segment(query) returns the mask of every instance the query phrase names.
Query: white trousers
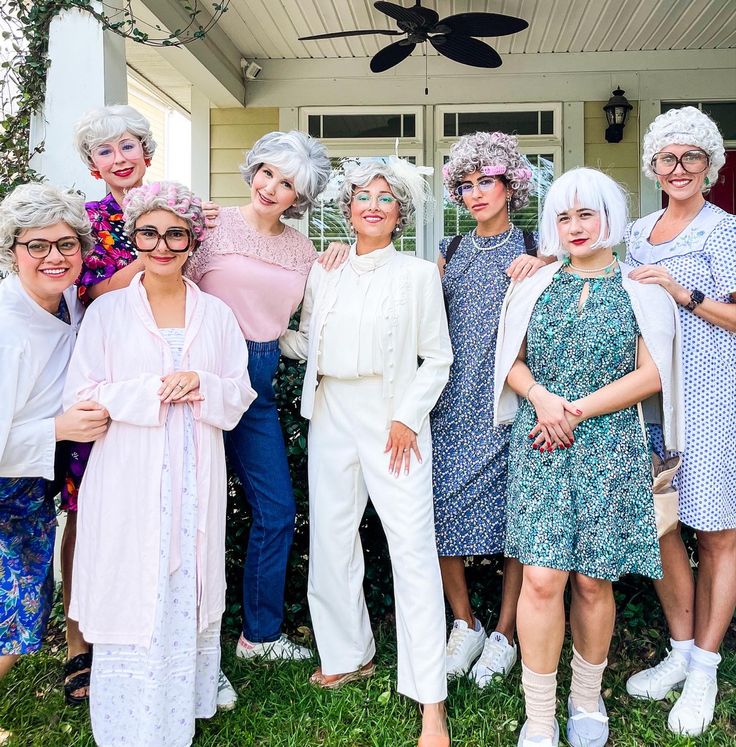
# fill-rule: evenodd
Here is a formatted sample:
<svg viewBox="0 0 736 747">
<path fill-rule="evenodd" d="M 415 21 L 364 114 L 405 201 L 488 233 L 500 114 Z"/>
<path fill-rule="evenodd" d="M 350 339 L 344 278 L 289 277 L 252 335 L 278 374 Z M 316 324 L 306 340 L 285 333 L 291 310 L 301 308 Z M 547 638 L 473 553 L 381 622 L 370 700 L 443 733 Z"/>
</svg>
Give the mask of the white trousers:
<svg viewBox="0 0 736 747">
<path fill-rule="evenodd" d="M 432 491 L 431 440 L 428 421 L 416 439 L 424 462 L 420 465 L 413 454 L 410 473 L 395 477 L 388 471 L 389 454 L 384 453 L 389 427 L 388 403 L 383 399 L 381 376 L 348 381 L 325 377 L 320 381 L 309 431 L 310 544 L 308 601 L 324 675 L 352 672 L 375 657 L 375 646 L 363 591 L 364 559 L 358 531 L 369 493 L 388 540 L 393 573 L 396 607 L 399 692 L 421 703 L 436 703 L 446 699 L 445 632 L 445 610 L 435 538 Z"/>
</svg>

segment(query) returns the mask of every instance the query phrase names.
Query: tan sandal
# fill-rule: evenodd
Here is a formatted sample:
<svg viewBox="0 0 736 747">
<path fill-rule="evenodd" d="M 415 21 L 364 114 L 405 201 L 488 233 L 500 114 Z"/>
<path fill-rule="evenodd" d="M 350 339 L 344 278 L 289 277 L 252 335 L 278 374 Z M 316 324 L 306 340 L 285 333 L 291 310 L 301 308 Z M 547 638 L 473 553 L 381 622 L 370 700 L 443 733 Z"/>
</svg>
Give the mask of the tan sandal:
<svg viewBox="0 0 736 747">
<path fill-rule="evenodd" d="M 337 689 L 348 683 L 371 677 L 375 672 L 375 664 L 371 661 L 354 671 L 340 675 L 333 679 L 326 679 L 334 675 L 324 675 L 320 667 L 310 676 L 309 680 L 310 684 L 326 689 Z"/>
</svg>

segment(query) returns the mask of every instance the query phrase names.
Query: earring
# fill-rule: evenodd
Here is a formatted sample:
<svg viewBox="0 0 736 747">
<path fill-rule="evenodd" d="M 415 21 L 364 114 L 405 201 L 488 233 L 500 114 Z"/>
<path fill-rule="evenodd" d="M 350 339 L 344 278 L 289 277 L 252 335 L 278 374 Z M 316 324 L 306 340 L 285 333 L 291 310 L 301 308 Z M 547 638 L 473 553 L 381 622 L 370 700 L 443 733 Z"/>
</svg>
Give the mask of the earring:
<svg viewBox="0 0 736 747">
<path fill-rule="evenodd" d="M 704 183 L 706 187 L 710 186 L 710 181 L 708 177 L 706 177 Z"/>
<path fill-rule="evenodd" d="M 102 179 L 101 178 L 101 175 L 99 171 L 97 170 L 93 170 L 90 172 L 92 177 L 98 180 Z"/>
<path fill-rule="evenodd" d="M 510 191 L 507 195 L 506 204 L 507 202 L 507 214 L 510 218 L 511 208 L 511 195 Z"/>
<path fill-rule="evenodd" d="M 17 274 L 19 271 L 19 267 L 17 263 L 18 262 L 14 260 L 11 264 L 10 269 L 10 271 Z"/>
<path fill-rule="evenodd" d="M 661 188 L 661 186 L 659 180 L 656 180 L 655 183 L 655 189 L 660 190 Z"/>
</svg>

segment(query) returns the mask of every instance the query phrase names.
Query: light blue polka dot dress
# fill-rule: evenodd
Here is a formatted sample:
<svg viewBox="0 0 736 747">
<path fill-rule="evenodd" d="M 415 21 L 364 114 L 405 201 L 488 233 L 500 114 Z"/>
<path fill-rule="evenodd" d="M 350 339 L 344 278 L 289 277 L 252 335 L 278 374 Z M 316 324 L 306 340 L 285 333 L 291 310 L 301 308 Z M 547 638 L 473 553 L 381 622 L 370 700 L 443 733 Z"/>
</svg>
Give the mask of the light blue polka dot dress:
<svg viewBox="0 0 736 747">
<path fill-rule="evenodd" d="M 680 519 L 684 524 L 703 531 L 716 531 L 736 528 L 736 449 L 733 442 L 734 426 L 736 422 L 736 334 L 706 321 L 683 307 L 679 307 L 682 335 L 686 438 L 686 446 L 681 469 L 675 481 L 680 497 Z M 627 231 L 628 262 L 633 265 L 652 264 L 665 267 L 677 282 L 689 289 L 702 291 L 707 298 L 726 303 L 731 302 L 731 294 L 736 293 L 736 217 L 707 202 L 694 220 L 673 240 L 655 245 L 649 244 L 649 237 L 663 210 L 653 213 L 634 222 Z"/>
</svg>

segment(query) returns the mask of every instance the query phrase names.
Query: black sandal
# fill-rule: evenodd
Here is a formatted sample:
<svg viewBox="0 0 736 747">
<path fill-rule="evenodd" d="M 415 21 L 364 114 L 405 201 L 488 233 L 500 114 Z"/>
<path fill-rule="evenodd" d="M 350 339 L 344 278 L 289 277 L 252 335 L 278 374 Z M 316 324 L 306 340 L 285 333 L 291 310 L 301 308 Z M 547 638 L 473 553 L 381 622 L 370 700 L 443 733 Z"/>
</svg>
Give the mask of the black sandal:
<svg viewBox="0 0 736 747">
<path fill-rule="evenodd" d="M 77 690 L 89 688 L 92 662 L 92 652 L 89 651 L 78 655 L 67 661 L 64 665 L 63 671 L 64 675 L 64 688 L 65 700 L 68 705 L 77 706 L 84 704 L 88 699 L 88 694 L 83 696 L 77 696 L 73 694 Z"/>
</svg>

